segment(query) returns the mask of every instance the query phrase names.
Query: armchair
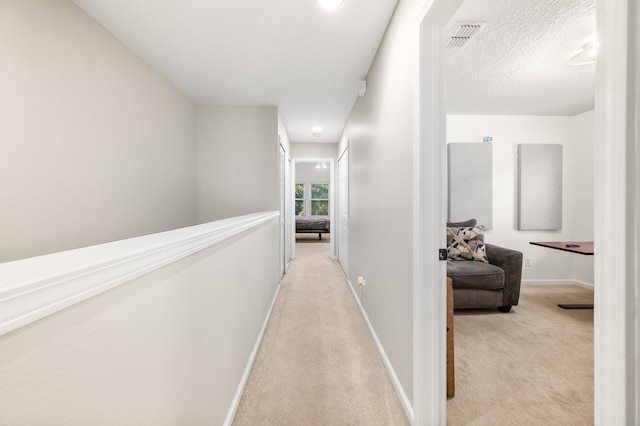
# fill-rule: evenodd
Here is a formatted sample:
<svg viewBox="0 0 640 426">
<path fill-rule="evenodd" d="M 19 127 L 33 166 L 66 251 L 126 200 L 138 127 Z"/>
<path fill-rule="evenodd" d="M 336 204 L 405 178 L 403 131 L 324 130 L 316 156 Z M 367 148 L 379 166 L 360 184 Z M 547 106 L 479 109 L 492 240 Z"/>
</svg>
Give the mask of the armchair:
<svg viewBox="0 0 640 426">
<path fill-rule="evenodd" d="M 486 255 L 490 263 L 471 260 L 447 260 L 447 276 L 453 280 L 454 309 L 487 308 L 495 308 L 504 313 L 509 312 L 512 306 L 518 304 L 520 291 L 523 254 L 518 251 L 490 244 L 485 243 Z"/>
</svg>

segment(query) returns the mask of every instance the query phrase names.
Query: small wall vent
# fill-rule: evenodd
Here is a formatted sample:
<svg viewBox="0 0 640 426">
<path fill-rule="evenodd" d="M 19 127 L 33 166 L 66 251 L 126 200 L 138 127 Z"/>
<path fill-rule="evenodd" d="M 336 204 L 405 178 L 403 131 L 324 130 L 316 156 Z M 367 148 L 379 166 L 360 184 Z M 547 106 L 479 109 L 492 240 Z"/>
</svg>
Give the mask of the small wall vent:
<svg viewBox="0 0 640 426">
<path fill-rule="evenodd" d="M 450 37 L 446 47 L 449 48 L 460 48 L 465 46 L 469 41 L 473 37 L 485 26 L 485 22 L 459 22 L 455 30 L 454 34 Z"/>
</svg>

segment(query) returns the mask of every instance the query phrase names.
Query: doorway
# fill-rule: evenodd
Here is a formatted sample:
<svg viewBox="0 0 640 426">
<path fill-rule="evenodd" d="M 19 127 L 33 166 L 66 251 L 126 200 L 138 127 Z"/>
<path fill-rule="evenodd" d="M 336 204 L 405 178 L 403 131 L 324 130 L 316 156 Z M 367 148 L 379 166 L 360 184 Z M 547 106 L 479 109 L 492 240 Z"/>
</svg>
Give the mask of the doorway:
<svg viewBox="0 0 640 426">
<path fill-rule="evenodd" d="M 626 129 L 635 129 L 631 124 L 637 101 L 627 105 L 627 84 L 638 84 L 637 74 L 627 81 L 627 58 L 637 59 L 637 51 L 628 49 L 628 16 L 639 14 L 634 5 L 614 0 L 598 0 L 598 29 L 600 44 L 608 47 L 599 54 L 596 88 L 596 143 L 595 230 L 596 252 L 595 303 L 598 307 L 595 318 L 595 403 L 596 423 L 635 424 L 638 380 L 636 343 L 638 335 L 635 295 L 638 289 L 637 272 L 638 230 L 633 221 L 637 217 L 636 182 L 626 177 L 626 167 L 638 168 L 638 158 L 628 159 L 628 151 L 634 153 L 635 135 L 626 135 Z M 416 83 L 414 155 L 416 164 L 414 175 L 415 198 L 414 217 L 414 424 L 442 424 L 446 418 L 445 377 L 445 296 L 442 284 L 446 272 L 437 257 L 438 242 L 443 240 L 446 199 L 446 178 L 443 165 L 445 158 L 445 81 L 442 71 L 443 30 L 462 1 L 433 0 L 426 3 L 416 21 L 418 74 Z M 638 30 L 634 26 L 632 36 Z"/>
<path fill-rule="evenodd" d="M 294 217 L 291 224 L 291 235 L 292 259 L 295 258 L 295 245 L 297 240 L 304 241 L 328 241 L 328 254 L 332 259 L 336 258 L 335 228 L 334 177 L 334 158 L 293 158 L 293 170 L 292 213 Z M 296 223 L 303 219 L 326 219 L 328 223 L 322 224 L 316 221 L 310 221 L 318 224 L 319 232 L 315 232 L 314 225 L 300 225 L 300 229 L 307 227 L 300 233 Z M 327 233 L 319 228 L 328 229 Z"/>
</svg>

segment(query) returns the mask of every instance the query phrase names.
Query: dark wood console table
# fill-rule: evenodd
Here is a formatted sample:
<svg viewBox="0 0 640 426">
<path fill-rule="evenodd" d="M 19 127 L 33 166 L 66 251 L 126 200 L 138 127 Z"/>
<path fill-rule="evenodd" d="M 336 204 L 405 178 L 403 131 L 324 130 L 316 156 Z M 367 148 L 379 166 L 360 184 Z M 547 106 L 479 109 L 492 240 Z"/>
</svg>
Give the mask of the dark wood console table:
<svg viewBox="0 0 640 426">
<path fill-rule="evenodd" d="M 555 241 L 553 242 L 530 242 L 530 244 L 549 248 L 583 255 L 594 255 L 594 242 L 577 242 Z M 558 306 L 564 309 L 593 309 L 593 304 L 558 304 Z"/>
</svg>

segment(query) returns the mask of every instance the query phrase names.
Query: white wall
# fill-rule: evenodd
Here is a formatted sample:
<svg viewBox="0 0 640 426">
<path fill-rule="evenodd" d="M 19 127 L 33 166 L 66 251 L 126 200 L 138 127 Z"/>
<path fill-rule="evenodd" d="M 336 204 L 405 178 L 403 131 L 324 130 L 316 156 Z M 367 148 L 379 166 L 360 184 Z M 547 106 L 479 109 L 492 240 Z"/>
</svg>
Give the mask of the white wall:
<svg viewBox="0 0 640 426">
<path fill-rule="evenodd" d="M 279 113 L 278 116 L 278 134 L 280 143 L 283 147 L 289 158 L 291 157 L 291 144 L 285 125 Z"/>
<path fill-rule="evenodd" d="M 567 187 L 571 192 L 565 191 L 564 196 L 570 201 L 570 218 L 573 229 L 573 238 L 580 241 L 594 241 L 594 213 L 595 207 L 594 203 L 595 189 L 594 175 L 595 161 L 594 155 L 595 143 L 595 110 L 575 116 L 572 122 L 575 138 L 575 143 L 565 147 L 565 160 L 570 173 L 565 173 L 565 178 L 567 182 Z M 572 258 L 572 273 L 571 278 L 581 282 L 593 285 L 594 281 L 594 257 L 575 255 Z"/>
<path fill-rule="evenodd" d="M 296 182 L 323 183 L 330 183 L 330 168 L 328 167 L 324 169 L 320 168 L 321 169 L 316 168 L 317 163 L 301 162 L 296 162 Z"/>
<path fill-rule="evenodd" d="M 70 1 L 26 0 L 20 1 L 0 0 L 0 170 L 0 262 L 135 236 L 194 224 L 196 219 L 195 162 L 195 109 L 191 102 Z"/>
<path fill-rule="evenodd" d="M 276 218 L 232 238 L 19 329 L 0 337 L 0 423 L 20 425 L 54 424 L 81 425 L 222 425 L 230 406 L 278 286 L 278 222 Z M 251 259 L 251 267 L 246 267 L 246 259 Z"/>
<path fill-rule="evenodd" d="M 487 231 L 485 241 L 522 251 L 525 258 L 531 258 L 531 267 L 523 267 L 523 280 L 577 280 L 593 285 L 593 257 L 566 253 L 530 245 L 529 241 L 563 241 L 568 240 L 593 241 L 593 234 L 594 112 L 590 111 L 574 117 L 568 116 L 505 116 L 451 115 L 447 116 L 447 142 L 482 142 L 484 136 L 493 136 L 493 229 Z M 515 226 L 517 145 L 522 143 L 555 143 L 563 145 L 563 228 L 559 231 L 518 231 Z"/>
<path fill-rule="evenodd" d="M 356 284 L 358 275 L 366 279 L 366 294 L 359 292 L 359 297 L 405 393 L 411 401 L 413 392 L 413 369 L 412 218 L 413 206 L 412 181 L 414 34 L 414 21 L 423 2 L 406 0 L 399 2 L 367 76 L 367 95 L 357 99 L 340 141 L 338 152 L 342 152 L 349 145 L 349 258 L 350 282 Z"/>
<path fill-rule="evenodd" d="M 203 149 L 204 185 L 214 182 L 202 193 L 205 220 L 263 210 L 278 209 L 278 134 L 287 137 L 274 108 L 228 109 L 217 116 L 205 108 L 201 111 L 201 144 L 197 147 L 196 106 L 69 0 L 0 0 L 0 248 L 0 262 L 192 225 L 197 220 L 197 148 Z M 0 337 L 0 424 L 222 424 L 230 405 L 278 283 L 278 226 L 275 220 L 261 228 L 177 262 L 20 329 Z M 228 188 L 253 188 L 244 199 Z M 215 129 L 208 125 L 221 117 L 228 120 Z M 250 206 L 233 202 L 249 198 Z M 251 268 L 243 267 L 247 258 L 253 259 Z"/>
<path fill-rule="evenodd" d="M 337 143 L 311 143 L 291 142 L 291 154 L 292 158 L 337 158 Z"/>
<path fill-rule="evenodd" d="M 279 122 L 277 107 L 201 107 L 197 108 L 198 219 L 199 223 L 267 210 L 279 210 L 279 182 L 278 163 L 279 155 L 278 140 Z"/>
</svg>

